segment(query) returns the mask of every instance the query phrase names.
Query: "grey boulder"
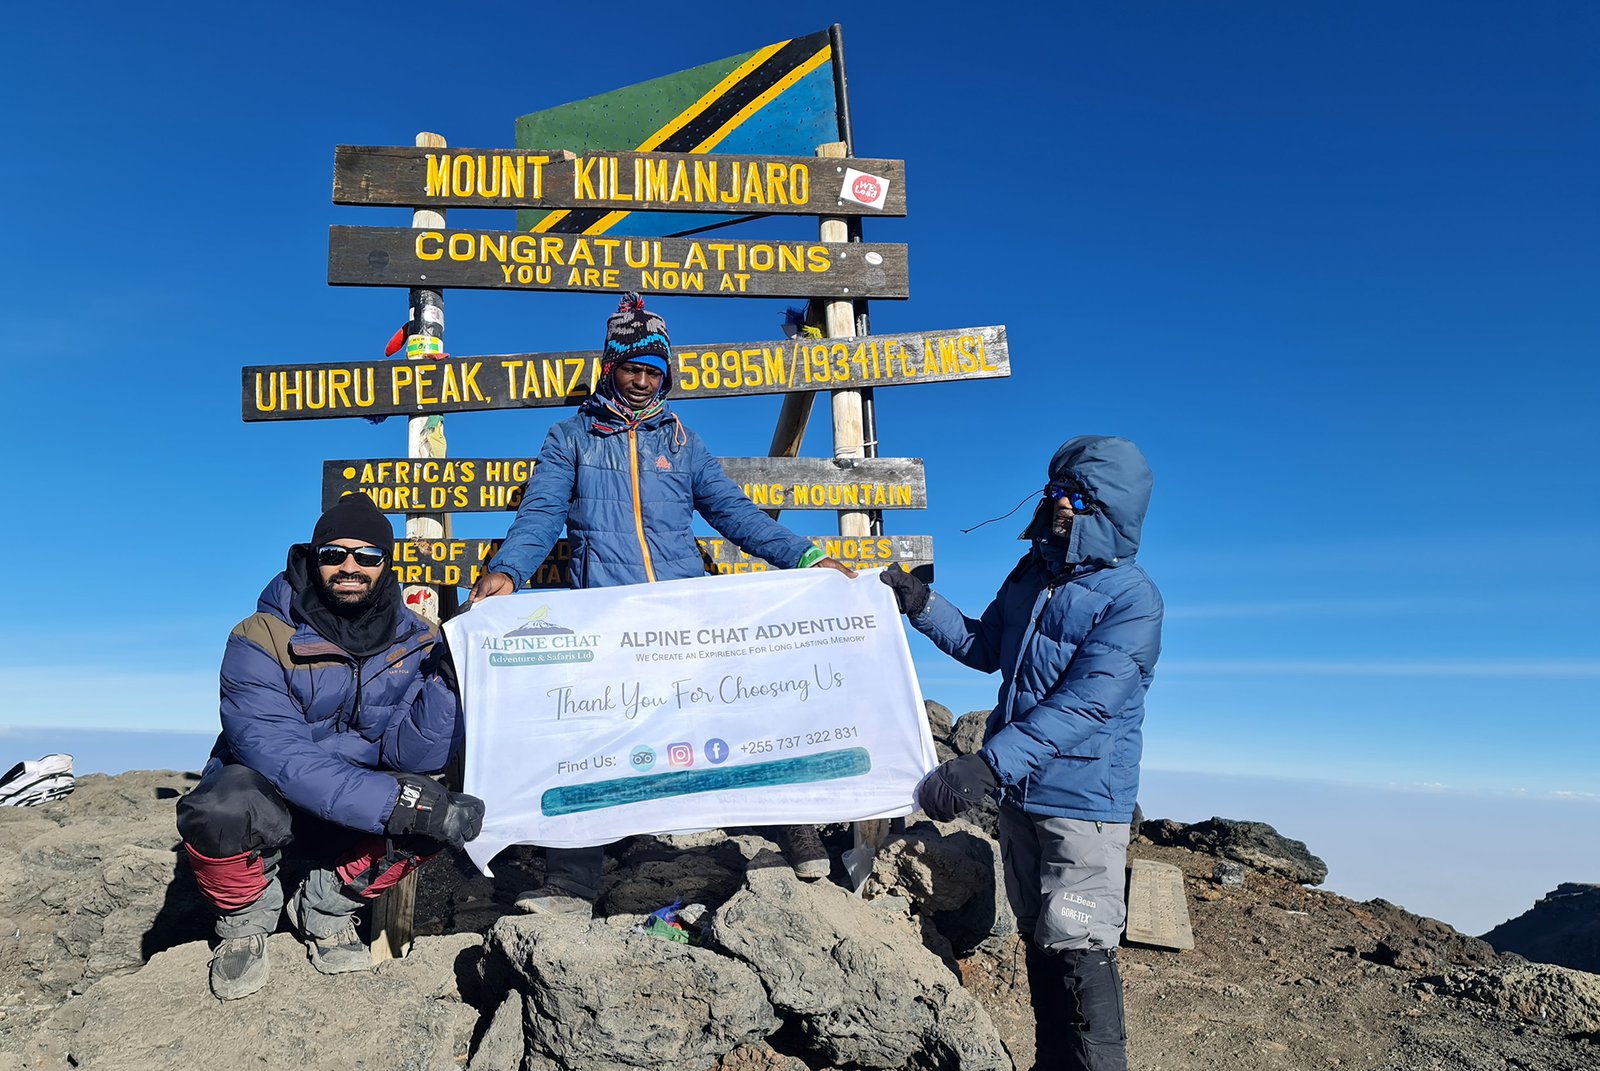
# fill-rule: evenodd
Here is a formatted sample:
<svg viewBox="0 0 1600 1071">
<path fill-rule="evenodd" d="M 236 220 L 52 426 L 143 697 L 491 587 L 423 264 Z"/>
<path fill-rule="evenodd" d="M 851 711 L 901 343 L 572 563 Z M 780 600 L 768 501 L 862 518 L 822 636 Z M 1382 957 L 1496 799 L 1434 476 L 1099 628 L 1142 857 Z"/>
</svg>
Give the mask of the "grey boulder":
<svg viewBox="0 0 1600 1071">
<path fill-rule="evenodd" d="M 941 960 L 924 946 L 915 923 L 892 915 L 828 883 L 801 884 L 787 867 L 755 860 L 745 887 L 714 914 L 707 941 L 750 965 L 761 978 L 777 1011 L 794 1022 L 816 1058 L 807 1063 L 879 1069 L 1010 1069 L 1011 1063 L 992 1021 Z"/>
</svg>

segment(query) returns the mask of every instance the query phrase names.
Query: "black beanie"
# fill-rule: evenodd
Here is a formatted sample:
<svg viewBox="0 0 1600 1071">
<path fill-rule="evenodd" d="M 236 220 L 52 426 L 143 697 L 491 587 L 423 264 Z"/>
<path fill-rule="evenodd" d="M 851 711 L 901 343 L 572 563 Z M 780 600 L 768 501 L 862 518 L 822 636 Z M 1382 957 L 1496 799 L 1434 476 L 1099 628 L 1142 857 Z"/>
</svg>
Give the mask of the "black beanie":
<svg viewBox="0 0 1600 1071">
<path fill-rule="evenodd" d="M 321 515 L 313 530 L 311 541 L 313 549 L 340 538 L 358 539 L 381 549 L 387 554 L 392 553 L 394 534 L 390 521 L 364 493 L 354 492 L 346 495 Z"/>
<path fill-rule="evenodd" d="M 618 363 L 632 361 L 656 368 L 663 373 L 663 395 L 672 380 L 669 374 L 671 357 L 670 342 L 665 323 L 661 317 L 645 310 L 643 300 L 636 291 L 623 295 L 617 311 L 608 318 L 603 353 L 603 371 L 607 380 Z"/>
</svg>

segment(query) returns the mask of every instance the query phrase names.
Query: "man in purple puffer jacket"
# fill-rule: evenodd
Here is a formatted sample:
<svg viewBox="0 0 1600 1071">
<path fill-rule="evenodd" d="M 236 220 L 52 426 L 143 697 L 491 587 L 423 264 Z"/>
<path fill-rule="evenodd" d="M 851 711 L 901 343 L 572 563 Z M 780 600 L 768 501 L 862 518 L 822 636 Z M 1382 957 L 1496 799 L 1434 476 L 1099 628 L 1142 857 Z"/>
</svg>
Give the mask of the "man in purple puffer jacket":
<svg viewBox="0 0 1600 1071">
<path fill-rule="evenodd" d="M 210 964 L 210 988 L 223 1001 L 248 996 L 267 982 L 266 938 L 276 929 L 286 902 L 277 867 L 287 846 L 311 861 L 311 871 L 287 905 L 291 921 L 305 940 L 313 967 L 328 975 L 371 968 L 371 955 L 355 929 L 354 912 L 446 844 L 458 848 L 480 832 L 484 804 L 473 796 L 450 792 L 423 774 L 443 768 L 461 737 L 459 702 L 447 649 L 429 624 L 405 606 L 388 563 L 394 535 L 389 521 L 364 494 L 344 497 L 318 519 L 310 543 L 291 546 L 286 567 L 262 592 L 255 613 L 232 629 L 221 668 L 221 732 L 198 785 L 178 803 L 177 823 L 198 887 L 220 912 L 215 929 L 222 940 Z"/>
</svg>

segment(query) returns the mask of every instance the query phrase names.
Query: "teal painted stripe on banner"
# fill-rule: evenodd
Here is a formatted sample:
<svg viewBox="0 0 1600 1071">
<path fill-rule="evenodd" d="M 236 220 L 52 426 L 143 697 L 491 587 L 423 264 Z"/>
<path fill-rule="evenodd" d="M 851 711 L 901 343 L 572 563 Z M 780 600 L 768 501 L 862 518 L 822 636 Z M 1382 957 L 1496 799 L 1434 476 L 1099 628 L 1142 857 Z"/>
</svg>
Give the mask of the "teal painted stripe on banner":
<svg viewBox="0 0 1600 1071">
<path fill-rule="evenodd" d="M 774 761 L 705 770 L 689 770 L 608 780 L 549 789 L 541 796 L 541 812 L 548 817 L 593 811 L 622 805 L 706 792 L 811 783 L 861 775 L 871 771 L 871 759 L 866 749 L 857 747 Z"/>
</svg>

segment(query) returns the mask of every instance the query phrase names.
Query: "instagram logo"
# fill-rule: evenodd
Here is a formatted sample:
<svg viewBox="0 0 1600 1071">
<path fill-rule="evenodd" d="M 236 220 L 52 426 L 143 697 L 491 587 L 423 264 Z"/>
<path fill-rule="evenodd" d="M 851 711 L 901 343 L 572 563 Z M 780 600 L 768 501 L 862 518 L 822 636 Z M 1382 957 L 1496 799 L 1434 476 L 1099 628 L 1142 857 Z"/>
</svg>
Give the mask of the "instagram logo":
<svg viewBox="0 0 1600 1071">
<path fill-rule="evenodd" d="M 689 767 L 693 765 L 694 755 L 692 746 L 687 742 L 668 744 L 667 753 L 668 765 L 672 767 Z"/>
</svg>

